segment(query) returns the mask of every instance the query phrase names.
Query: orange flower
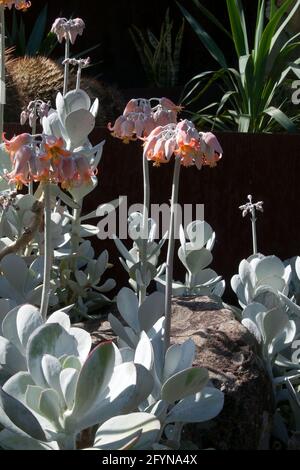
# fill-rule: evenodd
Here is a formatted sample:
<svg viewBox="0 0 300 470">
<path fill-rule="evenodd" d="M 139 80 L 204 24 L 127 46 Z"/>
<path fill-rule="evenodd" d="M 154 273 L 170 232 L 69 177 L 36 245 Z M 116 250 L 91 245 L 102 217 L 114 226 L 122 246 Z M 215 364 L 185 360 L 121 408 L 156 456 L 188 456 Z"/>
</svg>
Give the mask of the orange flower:
<svg viewBox="0 0 300 470">
<path fill-rule="evenodd" d="M 198 132 L 193 123 L 187 120 L 183 120 L 176 124 L 169 124 L 165 126 L 159 126 L 151 132 L 151 134 L 145 139 L 144 150 L 144 154 L 148 160 L 154 161 L 154 165 L 158 166 L 162 163 L 167 163 L 173 155 L 179 158 L 182 165 L 186 167 L 195 165 L 200 170 L 204 164 L 211 167 L 215 166 L 222 156 L 222 149 L 216 137 L 211 133 L 206 133 L 202 134 Z"/>
<path fill-rule="evenodd" d="M 51 163 L 55 166 L 59 165 L 62 156 L 63 157 L 67 157 L 71 156 L 71 152 L 67 151 L 63 148 L 64 146 L 64 139 L 60 138 L 56 140 L 49 140 L 47 141 L 49 142 L 45 143 L 45 148 L 46 154 L 42 157 L 47 160 L 51 160 Z"/>
<path fill-rule="evenodd" d="M 10 140 L 6 139 L 5 137 L 5 133 L 3 133 L 3 142 L 4 140 L 6 150 L 9 154 L 12 160 L 17 151 L 22 147 L 30 143 L 32 139 L 32 137 L 30 134 L 26 133 L 21 134 L 17 136 L 15 136 Z"/>
<path fill-rule="evenodd" d="M 7 6 L 10 10 L 14 5 L 16 9 L 25 11 L 26 10 L 31 6 L 31 2 L 28 0 L 0 0 L 0 6 L 3 6 L 5 9 Z"/>
</svg>

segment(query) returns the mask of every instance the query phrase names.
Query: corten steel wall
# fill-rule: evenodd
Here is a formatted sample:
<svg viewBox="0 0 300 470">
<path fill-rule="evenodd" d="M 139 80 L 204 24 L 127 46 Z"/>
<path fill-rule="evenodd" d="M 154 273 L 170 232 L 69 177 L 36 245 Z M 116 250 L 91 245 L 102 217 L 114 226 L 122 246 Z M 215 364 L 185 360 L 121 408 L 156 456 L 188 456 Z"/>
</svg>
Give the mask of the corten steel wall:
<svg viewBox="0 0 300 470">
<path fill-rule="evenodd" d="M 211 224 L 217 235 L 216 245 L 213 251 L 214 260 L 212 266 L 219 274 L 223 275 L 229 285 L 231 276 L 237 272 L 239 262 L 250 255 L 252 250 L 250 217 L 243 219 L 238 207 L 245 202 L 248 194 L 253 194 L 255 199 L 264 201 L 264 214 L 259 213 L 257 226 L 259 251 L 265 255 L 274 254 L 283 259 L 300 254 L 300 220 L 299 216 L 300 196 L 300 135 L 268 134 L 259 135 L 229 133 L 217 135 L 224 150 L 224 157 L 215 169 L 205 168 L 198 172 L 194 167 L 182 169 L 180 185 L 180 203 L 205 204 L 205 220 Z M 99 168 L 99 187 L 86 198 L 85 211 L 93 210 L 102 203 L 111 201 L 121 195 L 128 195 L 128 205 L 143 202 L 142 152 L 141 145 L 137 142 L 126 145 L 116 139 L 112 138 L 106 129 L 97 128 L 91 136 L 93 143 L 106 139 L 103 156 Z M 151 167 L 151 202 L 159 204 L 169 202 L 172 180 L 172 163 L 158 168 Z M 92 241 L 97 253 L 108 248 L 111 262 L 115 265 L 109 274 L 118 280 L 119 287 L 126 284 L 128 279 L 118 260 L 118 253 L 112 240 L 101 241 L 93 236 Z M 175 279 L 182 279 L 184 271 L 177 259 L 175 270 Z M 7 126 L 8 137 L 20 131 L 20 126 Z M 235 299 L 229 286 L 226 292 L 226 300 L 231 301 Z"/>
<path fill-rule="evenodd" d="M 212 267 L 226 279 L 228 285 L 232 275 L 237 272 L 239 262 L 250 255 L 252 250 L 250 217 L 243 219 L 239 206 L 246 202 L 248 193 L 254 195 L 255 201 L 264 200 L 264 214 L 259 213 L 257 225 L 259 251 L 266 255 L 276 253 L 282 260 L 300 253 L 300 225 L 299 216 L 300 194 L 300 135 L 257 135 L 229 133 L 218 135 L 224 151 L 224 157 L 215 169 L 205 168 L 198 172 L 195 167 L 182 169 L 180 185 L 180 203 L 205 204 L 205 220 L 211 224 L 217 235 L 216 245 L 213 252 L 214 258 Z M 127 195 L 129 204 L 143 201 L 141 148 L 139 142 L 126 145 L 111 137 L 105 129 L 96 129 L 91 139 L 95 142 L 102 138 L 107 138 L 102 160 L 99 169 L 99 188 L 88 199 L 87 203 L 90 209 L 97 207 L 102 202 L 106 202 L 121 195 Z M 151 203 L 169 202 L 172 179 L 172 164 L 155 168 L 151 167 Z M 115 265 L 114 274 L 123 284 L 127 279 L 118 263 L 118 255 L 112 242 L 102 242 L 98 241 L 94 243 L 98 250 L 105 246 L 109 249 L 111 260 Z M 175 272 L 175 279 L 182 278 L 183 270 L 177 260 Z M 232 300 L 231 288 L 227 288 L 226 296 L 228 300 Z"/>
</svg>

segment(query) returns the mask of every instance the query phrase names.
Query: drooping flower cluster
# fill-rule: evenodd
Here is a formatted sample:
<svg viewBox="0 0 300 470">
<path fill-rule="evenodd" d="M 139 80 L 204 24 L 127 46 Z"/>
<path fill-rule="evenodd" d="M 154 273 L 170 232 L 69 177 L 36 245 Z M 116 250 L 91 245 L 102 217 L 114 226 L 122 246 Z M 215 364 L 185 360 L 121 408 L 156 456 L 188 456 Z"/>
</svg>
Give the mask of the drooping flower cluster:
<svg viewBox="0 0 300 470">
<path fill-rule="evenodd" d="M 50 182 L 60 184 L 63 189 L 69 189 L 80 186 L 83 184 L 90 184 L 92 178 L 95 174 L 95 170 L 89 166 L 89 162 L 85 155 L 79 152 L 70 152 L 65 149 L 65 143 L 63 139 L 45 135 L 38 136 L 39 140 L 34 136 L 25 133 L 8 140 L 4 136 L 5 147 L 10 156 L 12 164 L 12 171 L 5 175 L 10 184 L 15 184 L 17 189 L 21 189 L 23 185 L 27 185 L 31 182 Z"/>
<path fill-rule="evenodd" d="M 51 105 L 50 101 L 46 103 L 41 100 L 34 100 L 36 101 L 31 101 L 26 109 L 22 111 L 20 117 L 20 121 L 21 125 L 25 125 L 28 119 L 30 127 L 33 127 L 37 120 L 37 118 L 39 118 L 42 125 L 42 120 L 43 118 L 48 116 L 50 109 Z"/>
<path fill-rule="evenodd" d="M 68 20 L 65 18 L 57 18 L 52 26 L 51 32 L 56 34 L 59 42 L 61 43 L 65 40 L 69 40 L 72 44 L 74 44 L 78 35 L 82 35 L 85 28 L 85 23 L 81 18 L 77 18 Z"/>
<path fill-rule="evenodd" d="M 16 9 L 21 10 L 26 10 L 31 6 L 31 2 L 28 0 L 0 0 L 0 6 L 9 8 L 10 10 L 14 5 Z"/>
<path fill-rule="evenodd" d="M 181 108 L 177 106 L 170 100 L 166 98 L 153 98 L 149 100 L 145 99 L 133 99 L 128 102 L 122 115 L 118 118 L 113 126 L 109 123 L 108 127 L 114 137 L 121 139 L 125 144 L 138 138 L 145 138 L 158 126 L 163 126 L 168 124 L 177 122 L 177 115 Z M 156 106 L 152 107 L 152 101 L 159 102 Z"/>
<path fill-rule="evenodd" d="M 148 160 L 153 161 L 155 166 L 159 166 L 162 163 L 168 163 L 173 155 L 179 157 L 182 165 L 186 167 L 194 165 L 200 170 L 204 164 L 211 167 L 216 166 L 217 162 L 221 159 L 223 151 L 216 137 L 211 133 L 199 133 L 192 122 L 187 120 L 181 120 L 178 124 L 174 123 L 156 127 L 145 140 L 144 149 L 144 154 Z"/>
</svg>

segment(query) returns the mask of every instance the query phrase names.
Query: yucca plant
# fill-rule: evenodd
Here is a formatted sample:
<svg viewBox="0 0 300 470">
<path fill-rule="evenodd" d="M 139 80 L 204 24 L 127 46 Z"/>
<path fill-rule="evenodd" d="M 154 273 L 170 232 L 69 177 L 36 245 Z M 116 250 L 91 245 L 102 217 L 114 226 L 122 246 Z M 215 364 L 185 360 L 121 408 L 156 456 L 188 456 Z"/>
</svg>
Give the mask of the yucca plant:
<svg viewBox="0 0 300 470">
<path fill-rule="evenodd" d="M 39 14 L 30 35 L 27 39 L 26 35 L 25 24 L 22 16 L 19 16 L 17 10 L 13 10 L 12 26 L 10 31 L 6 31 L 7 39 L 6 46 L 15 48 L 15 54 L 21 56 L 34 56 L 38 54 L 48 56 L 50 56 L 58 43 L 55 34 L 51 33 L 51 32 L 46 35 L 48 8 L 48 4 L 46 4 Z"/>
<path fill-rule="evenodd" d="M 173 21 L 170 20 L 169 9 L 166 12 L 165 19 L 161 27 L 159 38 L 152 32 L 148 29 L 146 35 L 136 26 L 133 24 L 129 31 L 138 53 L 146 75 L 149 84 L 159 87 L 172 87 L 178 85 L 180 66 L 180 56 L 184 31 L 184 20 L 174 39 L 173 38 Z"/>
<path fill-rule="evenodd" d="M 257 14 L 254 38 L 252 42 L 247 25 L 242 0 L 226 0 L 227 8 L 230 24 L 229 32 L 217 18 L 197 0 L 193 0 L 199 11 L 209 19 L 219 31 L 230 39 L 237 56 L 236 64 L 229 64 L 222 50 L 201 25 L 181 4 L 177 3 L 184 16 L 192 27 L 203 45 L 220 67 L 216 70 L 202 72 L 191 79 L 186 86 L 183 101 L 186 106 L 197 104 L 204 93 L 213 85 L 219 85 L 223 94 L 221 98 L 194 113 L 193 119 L 199 124 L 205 122 L 220 130 L 236 130 L 240 132 L 272 132 L 280 129 L 284 129 L 290 132 L 297 132 L 300 115 L 296 110 L 291 112 L 291 87 L 287 88 L 300 63 L 300 59 L 293 60 L 295 52 L 300 45 L 300 32 L 281 43 L 285 35 L 286 27 L 300 6 L 300 0 L 285 0 L 280 8 L 276 7 L 275 0 L 271 1 L 269 19 L 265 17 L 266 7 L 266 0 L 257 0 Z"/>
</svg>

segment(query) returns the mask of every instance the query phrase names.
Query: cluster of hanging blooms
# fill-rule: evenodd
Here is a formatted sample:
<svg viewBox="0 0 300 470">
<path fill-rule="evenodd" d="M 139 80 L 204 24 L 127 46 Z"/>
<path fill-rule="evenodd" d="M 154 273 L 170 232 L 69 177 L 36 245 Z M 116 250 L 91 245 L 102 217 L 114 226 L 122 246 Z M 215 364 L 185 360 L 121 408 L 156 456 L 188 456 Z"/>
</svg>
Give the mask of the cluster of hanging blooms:
<svg viewBox="0 0 300 470">
<path fill-rule="evenodd" d="M 57 18 L 52 26 L 51 32 L 55 34 L 61 44 L 64 40 L 69 41 L 74 44 L 78 35 L 82 35 L 85 28 L 85 23 L 81 18 L 77 18 L 68 20 L 65 18 Z"/>
<path fill-rule="evenodd" d="M 48 116 L 50 109 L 51 105 L 50 101 L 46 103 L 41 100 L 34 100 L 36 101 L 31 101 L 26 109 L 22 111 L 20 117 L 20 121 L 21 125 L 25 125 L 28 120 L 29 122 L 30 127 L 33 127 L 37 120 L 37 118 L 39 118 L 42 125 L 42 120 L 43 118 Z"/>
<path fill-rule="evenodd" d="M 216 137 L 211 133 L 199 133 L 191 121 L 185 120 L 178 121 L 178 114 L 182 109 L 167 98 L 152 98 L 150 99 L 133 99 L 126 105 L 123 115 L 119 116 L 113 126 L 109 123 L 108 127 L 114 137 L 121 139 L 124 143 L 128 143 L 133 140 L 140 139 L 144 141 L 144 156 L 149 160 L 153 161 L 155 166 L 169 162 L 173 155 L 178 156 L 183 166 L 188 167 L 194 165 L 200 170 L 203 166 L 207 166 L 214 167 L 221 158 L 223 151 Z"/>
<path fill-rule="evenodd" d="M 0 7 L 8 7 L 10 10 L 14 5 L 16 9 L 21 10 L 26 10 L 31 6 L 31 2 L 28 0 L 0 0 Z"/>
<path fill-rule="evenodd" d="M 172 123 L 176 123 L 178 113 L 181 109 L 181 107 L 177 106 L 170 100 L 166 98 L 153 98 L 149 100 L 141 98 L 142 99 L 133 99 L 129 101 L 122 115 L 118 117 L 114 125 L 109 122 L 108 127 L 114 137 L 121 139 L 125 144 L 138 138 L 145 138 L 158 126 L 163 126 Z"/>
<path fill-rule="evenodd" d="M 23 133 L 9 140 L 3 137 L 6 150 L 10 156 L 12 164 L 12 171 L 6 174 L 6 178 L 10 184 L 15 184 L 18 190 L 32 182 L 49 182 L 61 185 L 63 189 L 70 189 L 75 187 L 79 187 L 83 184 L 90 184 L 95 172 L 90 166 L 87 158 L 79 152 L 70 152 L 65 149 L 65 144 L 63 139 L 45 135 L 44 134 L 33 136 L 31 134 Z"/>
<path fill-rule="evenodd" d="M 199 133 L 192 122 L 187 120 L 183 120 L 178 123 L 169 124 L 155 128 L 145 140 L 144 147 L 144 156 L 149 160 L 153 161 L 156 167 L 163 163 L 168 163 L 173 155 L 177 156 L 180 160 L 182 165 L 186 167 L 195 165 L 199 170 L 205 165 L 212 167 L 216 166 L 217 162 L 222 158 L 222 149 L 216 137 L 211 133 Z"/>
</svg>

